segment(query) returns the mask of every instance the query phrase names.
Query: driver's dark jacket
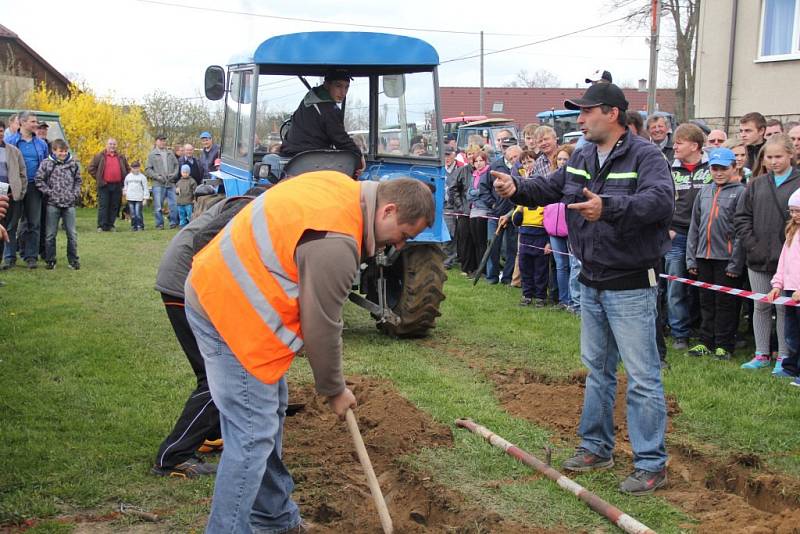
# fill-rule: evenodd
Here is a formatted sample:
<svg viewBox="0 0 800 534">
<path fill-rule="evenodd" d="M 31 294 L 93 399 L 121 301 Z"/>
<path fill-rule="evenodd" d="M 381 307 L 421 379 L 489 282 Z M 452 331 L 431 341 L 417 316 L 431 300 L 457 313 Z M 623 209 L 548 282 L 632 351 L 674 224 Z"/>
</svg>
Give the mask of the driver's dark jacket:
<svg viewBox="0 0 800 534">
<path fill-rule="evenodd" d="M 542 206 L 557 202 L 568 204 L 586 201 L 582 191 L 584 187 L 601 196 L 603 204 L 601 218 L 595 222 L 589 222 L 576 210 L 566 209 L 570 248 L 582 263 L 580 279 L 585 285 L 599 289 L 637 289 L 654 286 L 660 260 L 670 247 L 668 232 L 674 208 L 674 187 L 669 165 L 658 147 L 647 140 L 627 131 L 619 140 L 606 160 L 602 168 L 598 169 L 597 144 L 588 143 L 574 152 L 567 164 L 545 178 L 541 176 L 526 180 L 514 179 L 517 190 L 511 199 L 514 203 L 530 207 Z"/>
<path fill-rule="evenodd" d="M 361 151 L 346 131 L 344 127 L 344 115 L 324 87 L 318 86 L 309 91 L 292 116 L 291 123 L 287 138 L 283 140 L 280 153 L 284 156 L 293 156 L 303 151 L 333 148 L 351 151 L 360 157 Z"/>
</svg>

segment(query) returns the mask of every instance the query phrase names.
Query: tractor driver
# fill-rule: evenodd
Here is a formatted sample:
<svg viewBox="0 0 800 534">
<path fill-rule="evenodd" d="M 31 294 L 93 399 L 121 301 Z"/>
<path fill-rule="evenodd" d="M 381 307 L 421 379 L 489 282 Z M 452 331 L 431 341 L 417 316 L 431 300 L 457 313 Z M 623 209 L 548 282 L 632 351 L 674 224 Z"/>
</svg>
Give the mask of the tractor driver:
<svg viewBox="0 0 800 534">
<path fill-rule="evenodd" d="M 351 79 L 347 71 L 340 69 L 330 71 L 326 74 L 322 85 L 312 88 L 306 95 L 292 116 L 291 127 L 281 147 L 281 156 L 290 157 L 305 151 L 332 148 L 351 151 L 361 158 L 361 169 L 365 168 L 365 161 L 358 146 L 345 130 L 342 103 L 346 99 Z"/>
</svg>

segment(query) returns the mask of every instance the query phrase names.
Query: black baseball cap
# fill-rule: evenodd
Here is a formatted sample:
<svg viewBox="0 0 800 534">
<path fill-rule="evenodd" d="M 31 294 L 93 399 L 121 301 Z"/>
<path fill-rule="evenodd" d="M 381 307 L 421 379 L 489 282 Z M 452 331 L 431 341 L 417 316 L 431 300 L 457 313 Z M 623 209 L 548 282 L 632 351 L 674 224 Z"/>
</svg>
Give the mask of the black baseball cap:
<svg viewBox="0 0 800 534">
<path fill-rule="evenodd" d="M 161 133 L 156 136 L 157 141 L 158 140 L 166 140 L 167 138 L 167 136 L 165 134 Z"/>
<path fill-rule="evenodd" d="M 616 107 L 621 111 L 626 111 L 628 107 L 628 103 L 621 89 L 612 83 L 602 83 L 593 85 L 589 87 L 581 98 L 569 100 L 565 100 L 564 104 L 567 109 L 574 110 L 579 110 L 582 108 L 590 108 L 605 105 Z"/>
<path fill-rule="evenodd" d="M 350 75 L 349 71 L 345 69 L 332 69 L 327 71 L 324 77 L 324 81 L 334 81 L 341 80 L 350 81 L 353 79 Z"/>
</svg>

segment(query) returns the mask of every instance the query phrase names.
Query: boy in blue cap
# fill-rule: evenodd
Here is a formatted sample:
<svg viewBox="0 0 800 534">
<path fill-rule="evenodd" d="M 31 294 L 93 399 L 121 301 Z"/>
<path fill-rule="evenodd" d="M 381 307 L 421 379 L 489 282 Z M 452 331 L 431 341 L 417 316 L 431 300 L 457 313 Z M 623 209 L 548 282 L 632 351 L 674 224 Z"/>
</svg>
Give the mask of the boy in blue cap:
<svg viewBox="0 0 800 534">
<path fill-rule="evenodd" d="M 687 242 L 686 258 L 687 270 L 701 281 L 736 288 L 740 287 L 744 261 L 743 249 L 734 229 L 734 216 L 739 199 L 745 188 L 738 180 L 734 153 L 728 148 L 719 148 L 712 151 L 708 162 L 713 181 L 702 188 L 694 203 Z M 738 307 L 735 296 L 716 291 L 701 289 L 699 294 L 701 314 L 700 343 L 690 349 L 688 353 L 692 356 L 712 355 L 719 360 L 729 360 L 734 349 Z"/>
</svg>

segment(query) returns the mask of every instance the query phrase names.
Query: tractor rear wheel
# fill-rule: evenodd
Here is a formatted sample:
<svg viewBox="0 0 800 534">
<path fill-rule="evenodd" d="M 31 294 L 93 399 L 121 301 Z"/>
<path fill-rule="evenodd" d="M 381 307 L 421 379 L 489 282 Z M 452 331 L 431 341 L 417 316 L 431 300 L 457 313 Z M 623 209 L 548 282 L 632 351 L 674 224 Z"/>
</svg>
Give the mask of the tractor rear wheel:
<svg viewBox="0 0 800 534">
<path fill-rule="evenodd" d="M 402 250 L 400 257 L 390 268 L 385 271 L 388 305 L 400 319 L 399 324 L 379 323 L 378 327 L 383 333 L 397 337 L 423 337 L 433 328 L 436 317 L 440 316 L 439 305 L 444 298 L 443 287 L 446 277 L 444 266 L 444 254 L 440 246 L 433 244 L 411 245 Z"/>
</svg>

